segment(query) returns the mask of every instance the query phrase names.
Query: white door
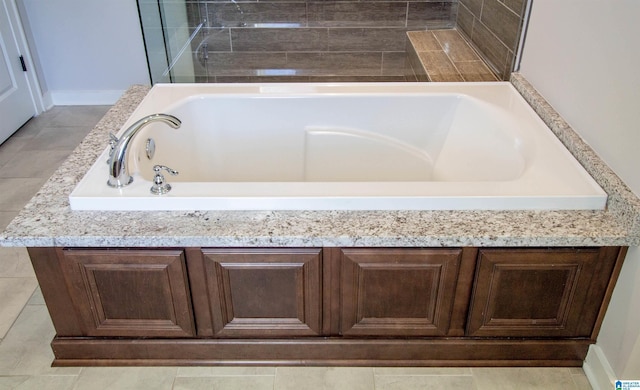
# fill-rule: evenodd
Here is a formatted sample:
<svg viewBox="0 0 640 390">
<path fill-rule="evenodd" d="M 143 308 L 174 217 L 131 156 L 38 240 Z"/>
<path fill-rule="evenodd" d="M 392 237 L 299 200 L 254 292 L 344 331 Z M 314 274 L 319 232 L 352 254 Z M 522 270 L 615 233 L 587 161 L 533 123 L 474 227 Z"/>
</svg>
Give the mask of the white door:
<svg viewBox="0 0 640 390">
<path fill-rule="evenodd" d="M 0 143 L 3 142 L 31 117 L 36 114 L 36 108 L 33 102 L 27 79 L 20 60 L 20 51 L 18 47 L 18 37 L 17 14 L 12 0 L 0 0 Z"/>
</svg>

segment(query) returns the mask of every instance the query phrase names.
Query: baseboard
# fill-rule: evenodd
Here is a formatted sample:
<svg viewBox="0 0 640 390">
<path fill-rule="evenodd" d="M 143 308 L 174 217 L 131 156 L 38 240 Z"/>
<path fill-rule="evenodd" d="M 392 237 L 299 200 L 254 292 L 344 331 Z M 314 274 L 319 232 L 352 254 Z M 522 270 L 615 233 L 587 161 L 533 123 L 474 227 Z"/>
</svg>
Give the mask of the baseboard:
<svg viewBox="0 0 640 390">
<path fill-rule="evenodd" d="M 48 111 L 50 109 L 54 106 L 53 100 L 51 94 L 51 92 L 47 91 L 49 92 L 44 93 L 42 97 L 42 99 L 44 107 L 44 111 Z"/>
<path fill-rule="evenodd" d="M 600 347 L 594 344 L 590 346 L 589 350 L 584 363 L 583 369 L 590 383 L 593 390 L 608 390 L 615 389 L 616 376 L 612 368 L 602 350 Z"/>
<path fill-rule="evenodd" d="M 125 90 L 61 90 L 59 91 L 52 91 L 48 92 L 52 103 L 56 106 L 67 105 L 112 105 L 121 97 Z"/>
<path fill-rule="evenodd" d="M 580 367 L 588 350 L 590 340 L 546 340 L 490 339 L 481 340 L 460 338 L 364 339 L 333 337 L 307 337 L 278 339 L 152 338 L 123 339 L 103 337 L 56 337 L 51 344 L 56 359 L 53 366 L 158 365 L 283 365 L 360 366 L 421 366 L 450 367 L 528 366 L 543 367 Z"/>
</svg>

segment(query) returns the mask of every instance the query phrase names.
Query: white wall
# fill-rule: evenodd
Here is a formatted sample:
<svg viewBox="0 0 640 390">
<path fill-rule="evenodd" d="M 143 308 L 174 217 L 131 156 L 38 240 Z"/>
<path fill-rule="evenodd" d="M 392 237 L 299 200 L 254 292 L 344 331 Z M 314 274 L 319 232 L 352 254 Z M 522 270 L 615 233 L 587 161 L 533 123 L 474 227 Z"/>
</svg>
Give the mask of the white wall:
<svg viewBox="0 0 640 390">
<path fill-rule="evenodd" d="M 54 105 L 75 104 L 112 104 L 131 84 L 150 84 L 140 24 L 135 0 L 58 0 L 54 1 L 42 0 L 18 0 L 25 29 L 29 30 L 30 50 L 37 53 L 39 72 L 46 89 L 43 93 Z"/>
<path fill-rule="evenodd" d="M 640 0 L 534 0 L 520 71 L 625 182 L 636 194 L 640 194 L 640 84 L 640 72 L 636 69 L 640 63 Z M 629 252 L 597 342 L 617 377 L 621 379 L 640 379 L 640 309 L 640 248 L 632 247 Z"/>
</svg>

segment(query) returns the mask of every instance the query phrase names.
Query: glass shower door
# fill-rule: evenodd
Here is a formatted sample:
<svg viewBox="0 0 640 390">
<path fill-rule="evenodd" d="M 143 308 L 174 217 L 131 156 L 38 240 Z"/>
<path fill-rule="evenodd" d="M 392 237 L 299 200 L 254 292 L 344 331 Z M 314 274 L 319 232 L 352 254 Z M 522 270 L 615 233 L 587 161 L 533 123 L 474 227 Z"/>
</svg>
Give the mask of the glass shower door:
<svg viewBox="0 0 640 390">
<path fill-rule="evenodd" d="M 377 0 L 373 1 L 351 0 L 138 0 L 139 8 L 152 82 L 268 82 L 405 81 L 407 31 L 431 29 L 450 29 L 455 27 L 457 0 Z"/>
<path fill-rule="evenodd" d="M 143 34 L 144 38 L 152 84 L 159 83 L 176 83 L 197 82 L 195 68 L 192 42 L 198 35 L 204 23 L 200 22 L 195 27 L 191 21 L 195 16 L 189 12 L 194 6 L 193 1 L 181 0 L 138 0 L 138 6 Z"/>
</svg>

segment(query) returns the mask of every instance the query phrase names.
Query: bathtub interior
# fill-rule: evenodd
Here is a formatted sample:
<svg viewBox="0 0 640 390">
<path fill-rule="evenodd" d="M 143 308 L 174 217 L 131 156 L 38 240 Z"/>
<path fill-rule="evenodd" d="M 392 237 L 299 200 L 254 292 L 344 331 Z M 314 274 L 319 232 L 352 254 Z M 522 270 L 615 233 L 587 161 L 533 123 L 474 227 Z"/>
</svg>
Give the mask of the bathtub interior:
<svg viewBox="0 0 640 390">
<path fill-rule="evenodd" d="M 353 182 L 462 181 L 508 181 L 520 177 L 535 154 L 535 143 L 529 139 L 530 131 L 514 122 L 506 113 L 473 97 L 457 94 L 417 94 L 393 96 L 296 96 L 268 97 L 258 95 L 238 96 L 199 96 L 186 99 L 165 110 L 183 121 L 181 128 L 175 131 L 161 124 L 151 125 L 132 147 L 132 165 L 147 181 L 153 178 L 153 164 L 167 165 L 181 173 L 171 180 L 177 182 Z M 148 136 L 154 140 L 157 149 L 153 159 L 147 158 L 144 148 Z"/>
<path fill-rule="evenodd" d="M 146 115 L 161 112 L 175 115 L 183 121 L 180 129 L 173 129 L 161 123 L 151 123 L 140 132 L 130 146 L 129 166 L 134 182 L 120 190 L 106 186 L 108 149 L 101 155 L 69 196 L 72 210 L 583 210 L 600 210 L 606 207 L 607 195 L 555 136 L 509 83 L 397 83 L 318 84 L 155 85 L 119 132 Z M 180 172 L 178 176 L 164 175 L 173 188 L 169 194 L 159 196 L 150 194 L 154 164 L 163 164 Z M 151 160 L 147 156 L 144 148 L 148 138 L 155 140 L 156 152 Z"/>
</svg>

